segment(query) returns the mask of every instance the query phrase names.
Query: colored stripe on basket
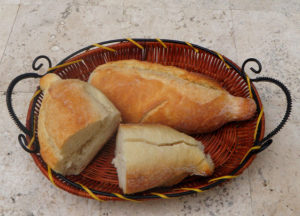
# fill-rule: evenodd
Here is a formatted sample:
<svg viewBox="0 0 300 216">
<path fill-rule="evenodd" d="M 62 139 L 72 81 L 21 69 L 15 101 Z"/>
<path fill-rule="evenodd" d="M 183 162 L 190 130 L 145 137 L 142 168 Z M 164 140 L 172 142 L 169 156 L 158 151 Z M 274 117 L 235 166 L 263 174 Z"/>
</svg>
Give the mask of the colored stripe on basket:
<svg viewBox="0 0 300 216">
<path fill-rule="evenodd" d="M 36 118 L 34 115 L 33 120 L 33 134 L 31 139 L 27 147 L 29 148 L 27 149 L 31 149 L 31 147 L 35 140 L 35 136 L 36 124 Z M 31 101 L 32 104 L 32 102 L 36 96 L 42 92 L 42 90 L 40 89 L 36 91 L 30 101 Z"/>
<path fill-rule="evenodd" d="M 29 149 L 31 149 L 31 147 L 35 140 L 35 136 L 36 124 L 36 118 L 34 115 L 33 120 L 33 134 L 31 139 L 27 147 Z"/>
<path fill-rule="evenodd" d="M 203 192 L 203 190 L 196 188 L 180 188 L 181 190 L 192 191 L 199 192 L 197 193 Z"/>
<path fill-rule="evenodd" d="M 222 55 L 215 51 L 214 51 L 218 56 L 224 63 L 227 68 L 230 69 L 230 67 L 225 61 Z"/>
<path fill-rule="evenodd" d="M 86 191 L 92 198 L 100 202 L 105 201 L 103 200 L 98 197 L 89 189 L 85 186 L 77 182 L 75 183 L 79 184 L 82 188 L 82 189 Z"/>
<path fill-rule="evenodd" d="M 208 181 L 209 183 L 212 182 L 217 181 L 223 179 L 232 179 L 238 176 L 233 176 L 227 175 L 229 176 L 224 176 L 215 178 Z"/>
<path fill-rule="evenodd" d="M 83 59 L 81 59 L 74 61 L 65 63 L 60 65 L 58 65 L 54 67 L 48 69 L 48 71 L 49 71 L 60 68 L 65 67 L 69 65 L 70 65 L 83 61 Z"/>
<path fill-rule="evenodd" d="M 119 198 L 122 199 L 135 202 L 140 202 L 138 200 L 134 200 L 134 199 L 127 198 L 124 196 L 118 193 L 111 193 L 113 194 Z"/>
<path fill-rule="evenodd" d="M 260 146 L 252 146 L 254 147 L 250 148 L 241 161 L 240 164 L 242 164 L 245 159 L 251 151 L 260 149 L 262 147 Z"/>
<path fill-rule="evenodd" d="M 36 91 L 31 99 L 32 102 L 36 96 L 41 92 L 43 91 L 40 89 Z"/>
<path fill-rule="evenodd" d="M 152 194 L 165 199 L 169 199 L 171 198 L 166 195 L 159 193 L 152 192 L 151 194 Z"/>
<path fill-rule="evenodd" d="M 48 174 L 49 180 L 51 181 L 53 185 L 57 187 L 57 186 L 54 181 L 53 178 L 51 169 L 47 164 Z"/>
<path fill-rule="evenodd" d="M 160 40 L 162 39 L 156 38 L 156 39 L 164 48 L 168 48 L 167 47 L 163 41 Z"/>
<path fill-rule="evenodd" d="M 194 49 L 194 51 L 198 53 L 200 51 L 191 45 L 193 44 L 189 44 L 191 43 L 185 41 L 185 43 L 189 46 Z"/>
<path fill-rule="evenodd" d="M 144 48 L 143 46 L 139 44 L 135 41 L 130 38 L 126 38 L 126 40 L 127 40 L 135 45 L 141 49 L 145 49 Z"/>
<path fill-rule="evenodd" d="M 116 50 L 102 45 L 98 44 L 93 44 L 93 46 L 101 48 L 112 52 L 116 52 Z"/>
<path fill-rule="evenodd" d="M 247 74 L 246 75 L 247 83 L 249 90 L 250 98 L 253 98 L 253 95 L 250 83 L 250 80 Z"/>
<path fill-rule="evenodd" d="M 255 140 L 257 135 L 258 129 L 258 127 L 262 117 L 263 113 L 263 107 L 262 105 L 261 110 L 256 123 L 256 127 L 254 133 L 254 138 Z"/>
</svg>

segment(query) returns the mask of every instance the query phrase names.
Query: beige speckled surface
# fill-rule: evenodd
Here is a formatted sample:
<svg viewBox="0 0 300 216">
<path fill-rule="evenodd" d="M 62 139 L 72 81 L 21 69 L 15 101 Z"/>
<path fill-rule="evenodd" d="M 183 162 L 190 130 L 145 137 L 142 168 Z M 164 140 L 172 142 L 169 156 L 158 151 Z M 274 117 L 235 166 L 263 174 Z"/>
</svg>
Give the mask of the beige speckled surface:
<svg viewBox="0 0 300 216">
<path fill-rule="evenodd" d="M 0 27 L 1 31 L 0 32 L 0 39 L 1 37 L 0 44 L 0 61 L 6 46 L 6 44 L 10 35 L 13 25 L 16 15 L 19 6 L 15 4 L 2 4 L 4 5 L 0 5 L 0 14 L 1 18 Z"/>
<path fill-rule="evenodd" d="M 0 90 L 1 108 L 0 141 L 2 149 L 0 153 L 0 185 L 0 216 L 23 215 L 27 216 L 52 215 L 129 215 L 225 215 L 267 216 L 276 215 L 300 215 L 300 183 L 300 147 L 299 143 L 300 119 L 300 65 L 300 2 L 279 0 L 247 1 L 222 0 L 206 1 L 202 0 L 182 1 L 176 0 L 158 1 L 148 0 L 144 1 L 132 0 L 123 1 L 97 0 L 57 0 L 53 1 L 33 0 L 0 0 Z M 55 64 L 62 58 L 84 46 L 100 41 L 123 37 L 155 37 L 186 40 L 217 51 L 227 56 L 240 65 L 247 57 L 256 57 L 262 62 L 263 68 L 262 75 L 277 78 L 284 82 L 291 90 L 293 98 L 293 112 L 287 125 L 273 140 L 273 144 L 256 158 L 249 168 L 240 176 L 224 185 L 202 193 L 175 199 L 150 201 L 137 204 L 129 202 L 107 202 L 101 203 L 69 194 L 54 187 L 36 168 L 30 156 L 23 151 L 17 141 L 17 136 L 20 132 L 9 117 L 5 102 L 5 92 L 10 81 L 19 74 L 32 71 L 31 67 L 32 59 L 41 54 L 47 54 Z M 285 107 L 283 95 L 277 88 L 267 84 L 257 84 L 265 108 L 267 133 L 277 125 Z M 29 80 L 19 84 L 13 96 L 16 110 L 23 122 L 28 104 L 38 80 Z"/>
</svg>

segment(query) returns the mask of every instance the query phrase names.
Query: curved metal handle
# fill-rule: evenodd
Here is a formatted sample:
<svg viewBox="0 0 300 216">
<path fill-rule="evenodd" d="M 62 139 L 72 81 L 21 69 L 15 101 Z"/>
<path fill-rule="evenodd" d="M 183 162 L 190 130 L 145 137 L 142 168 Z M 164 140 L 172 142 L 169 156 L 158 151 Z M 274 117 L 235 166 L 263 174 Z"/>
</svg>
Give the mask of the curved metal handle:
<svg viewBox="0 0 300 216">
<path fill-rule="evenodd" d="M 52 67 L 52 63 L 49 57 L 48 57 L 44 55 L 39 55 L 41 56 L 36 57 L 33 62 L 32 65 L 33 70 L 38 71 L 43 65 L 43 63 L 41 63 L 37 66 L 36 67 L 37 62 L 41 59 L 46 59 L 48 63 L 48 68 L 51 68 Z"/>
<path fill-rule="evenodd" d="M 32 132 L 25 127 L 20 121 L 16 115 L 12 105 L 12 96 L 13 90 L 17 83 L 21 81 L 22 80 L 30 78 L 38 78 L 42 77 L 42 76 L 36 73 L 26 73 L 21 75 L 20 75 L 13 79 L 9 85 L 6 94 L 6 101 L 8 110 L 10 115 L 15 123 L 21 131 L 30 136 L 32 136 Z"/>
<path fill-rule="evenodd" d="M 270 139 L 271 138 L 281 130 L 287 121 L 290 115 L 292 108 L 292 102 L 291 95 L 289 91 L 285 85 L 279 81 L 273 78 L 267 77 L 257 77 L 259 78 L 251 79 L 252 82 L 270 82 L 276 85 L 281 88 L 285 95 L 286 96 L 287 104 L 286 110 L 283 118 L 277 127 L 271 131 L 268 135 L 263 138 L 260 142 L 263 143 Z M 262 150 L 266 148 L 267 147 L 260 149 Z M 262 147 L 264 147 L 263 145 Z"/>
<path fill-rule="evenodd" d="M 258 70 L 256 70 L 252 67 L 250 67 L 251 71 L 257 74 L 258 74 L 260 73 L 262 69 L 262 65 L 261 64 L 257 59 L 253 58 L 248 58 L 250 59 L 247 59 L 243 62 L 242 67 L 241 69 L 244 74 L 245 72 L 245 67 L 248 62 L 255 62 L 258 66 Z"/>
<path fill-rule="evenodd" d="M 260 141 L 256 144 L 261 146 L 261 148 L 255 151 L 258 152 L 265 150 L 272 142 L 271 138 L 281 130 L 287 121 L 290 115 L 292 107 L 292 101 L 290 92 L 284 84 L 277 80 L 269 77 L 257 77 L 259 78 L 249 79 L 253 82 L 270 82 L 276 85 L 281 88 L 281 89 L 284 93 L 286 97 L 287 103 L 285 114 L 283 118 L 277 127 L 274 129 Z M 260 62 L 257 59 L 253 58 L 248 58 L 250 59 L 246 59 L 242 65 L 242 68 L 241 73 L 245 80 L 247 79 L 247 76 L 245 72 L 245 68 L 247 63 L 252 62 L 256 63 L 258 67 L 258 69 L 257 70 L 252 67 L 251 66 L 250 70 L 255 73 L 258 74 L 262 71 L 262 66 Z M 257 101 L 256 95 L 253 95 L 255 100 Z M 251 85 L 250 88 L 252 88 Z"/>
<path fill-rule="evenodd" d="M 18 139 L 19 142 L 22 148 L 26 151 L 30 153 L 35 153 L 39 152 L 39 146 L 35 140 L 34 133 L 34 131 L 28 130 L 20 121 L 16 115 L 12 105 L 12 96 L 13 90 L 17 83 L 21 81 L 22 80 L 30 78 L 39 78 L 43 76 L 36 73 L 26 73 L 21 75 L 20 75 L 13 79 L 9 85 L 7 91 L 6 96 L 6 100 L 7 106 L 9 113 L 13 120 L 20 130 L 24 132 L 28 136 L 32 137 L 30 142 L 28 145 L 26 138 L 23 134 L 19 134 Z M 35 58 L 32 64 L 32 68 L 36 71 L 40 69 L 43 65 L 41 62 L 38 66 L 37 64 L 40 59 L 44 59 L 48 61 L 48 65 L 51 69 L 52 64 L 50 59 L 46 56 L 42 55 Z M 33 146 L 33 148 L 30 147 Z"/>
<path fill-rule="evenodd" d="M 40 75 L 36 73 L 27 73 L 20 75 L 13 79 L 9 85 L 7 90 L 6 97 L 6 101 L 9 113 L 13 120 L 20 130 L 21 130 L 26 134 L 30 136 L 32 136 L 32 132 L 27 129 L 20 121 L 16 115 L 13 108 L 12 103 L 12 96 L 13 90 L 16 84 L 22 80 L 24 79 L 33 78 L 39 78 L 45 75 Z M 44 55 L 40 55 L 35 58 L 32 64 L 32 66 L 33 70 L 37 71 L 38 70 L 44 65 L 41 63 L 37 66 L 38 61 L 42 59 L 43 59 L 47 60 L 49 68 L 51 68 L 52 64 L 50 58 Z"/>
</svg>

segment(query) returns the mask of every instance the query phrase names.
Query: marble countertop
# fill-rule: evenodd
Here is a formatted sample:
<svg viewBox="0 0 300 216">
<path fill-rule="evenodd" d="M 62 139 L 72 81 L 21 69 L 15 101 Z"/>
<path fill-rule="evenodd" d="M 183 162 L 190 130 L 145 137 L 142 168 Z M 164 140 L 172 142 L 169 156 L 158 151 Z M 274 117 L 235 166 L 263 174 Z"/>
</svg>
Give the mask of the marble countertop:
<svg viewBox="0 0 300 216">
<path fill-rule="evenodd" d="M 108 0 L 56 0 L 52 1 L 32 0 L 0 0 L 0 78 L 1 117 L 0 132 L 1 136 L 0 167 L 0 216 L 81 215 L 91 216 L 96 215 L 210 215 L 241 215 L 245 216 L 258 215 L 300 215 L 300 147 L 299 143 L 300 119 L 300 68 L 299 64 L 300 48 L 300 0 L 283 1 L 261 0 L 248 1 L 222 0 L 207 1 L 203 0 L 180 1 L 176 0 L 147 0 L 143 1 L 133 0 L 112 1 Z M 22 150 L 17 141 L 17 136 L 20 132 L 10 118 L 6 107 L 5 92 L 10 81 L 19 74 L 32 71 L 31 66 L 32 61 L 37 55 L 46 54 L 56 63 L 69 54 L 87 45 L 106 40 L 125 37 L 166 38 L 188 41 L 218 51 L 240 65 L 246 58 L 254 57 L 260 60 L 263 67 L 262 76 L 270 76 L 280 80 L 290 88 L 293 99 L 293 112 L 286 126 L 274 137 L 272 145 L 258 156 L 251 165 L 241 176 L 223 185 L 202 193 L 169 200 L 156 200 L 139 203 L 125 202 L 99 202 L 72 195 L 55 187 L 42 175 L 34 164 L 31 157 Z M 283 115 L 286 104 L 283 93 L 277 87 L 265 83 L 256 85 L 263 101 L 266 117 L 266 132 L 270 132 L 279 122 Z M 13 96 L 16 111 L 24 123 L 29 101 L 39 80 L 27 80 L 17 86 Z"/>
</svg>

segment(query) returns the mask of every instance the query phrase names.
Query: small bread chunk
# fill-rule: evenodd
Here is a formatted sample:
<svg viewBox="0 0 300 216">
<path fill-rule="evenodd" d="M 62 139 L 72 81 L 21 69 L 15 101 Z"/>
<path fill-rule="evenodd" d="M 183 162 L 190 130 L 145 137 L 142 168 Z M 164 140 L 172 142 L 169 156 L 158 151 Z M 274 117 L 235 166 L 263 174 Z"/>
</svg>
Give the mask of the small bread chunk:
<svg viewBox="0 0 300 216">
<path fill-rule="evenodd" d="M 205 155 L 203 151 L 203 146 L 200 142 L 189 136 L 176 130 L 166 126 L 158 124 L 121 124 L 119 127 L 116 142 L 116 147 L 115 156 L 113 163 L 117 170 L 120 187 L 125 194 L 129 194 L 143 191 L 160 186 L 171 186 L 178 183 L 189 175 L 196 175 L 207 176 L 212 174 L 214 169 L 214 165 L 209 155 Z"/>
<path fill-rule="evenodd" d="M 119 125 L 121 118 L 119 112 L 110 101 L 106 98 L 102 92 L 85 82 L 75 79 L 69 79 L 63 80 L 54 74 L 48 74 L 40 80 L 40 85 L 44 92 L 44 96 L 39 113 L 38 124 L 38 137 L 40 145 L 40 152 L 43 159 L 54 171 L 64 175 L 78 175 L 89 163 L 113 134 Z"/>
</svg>

